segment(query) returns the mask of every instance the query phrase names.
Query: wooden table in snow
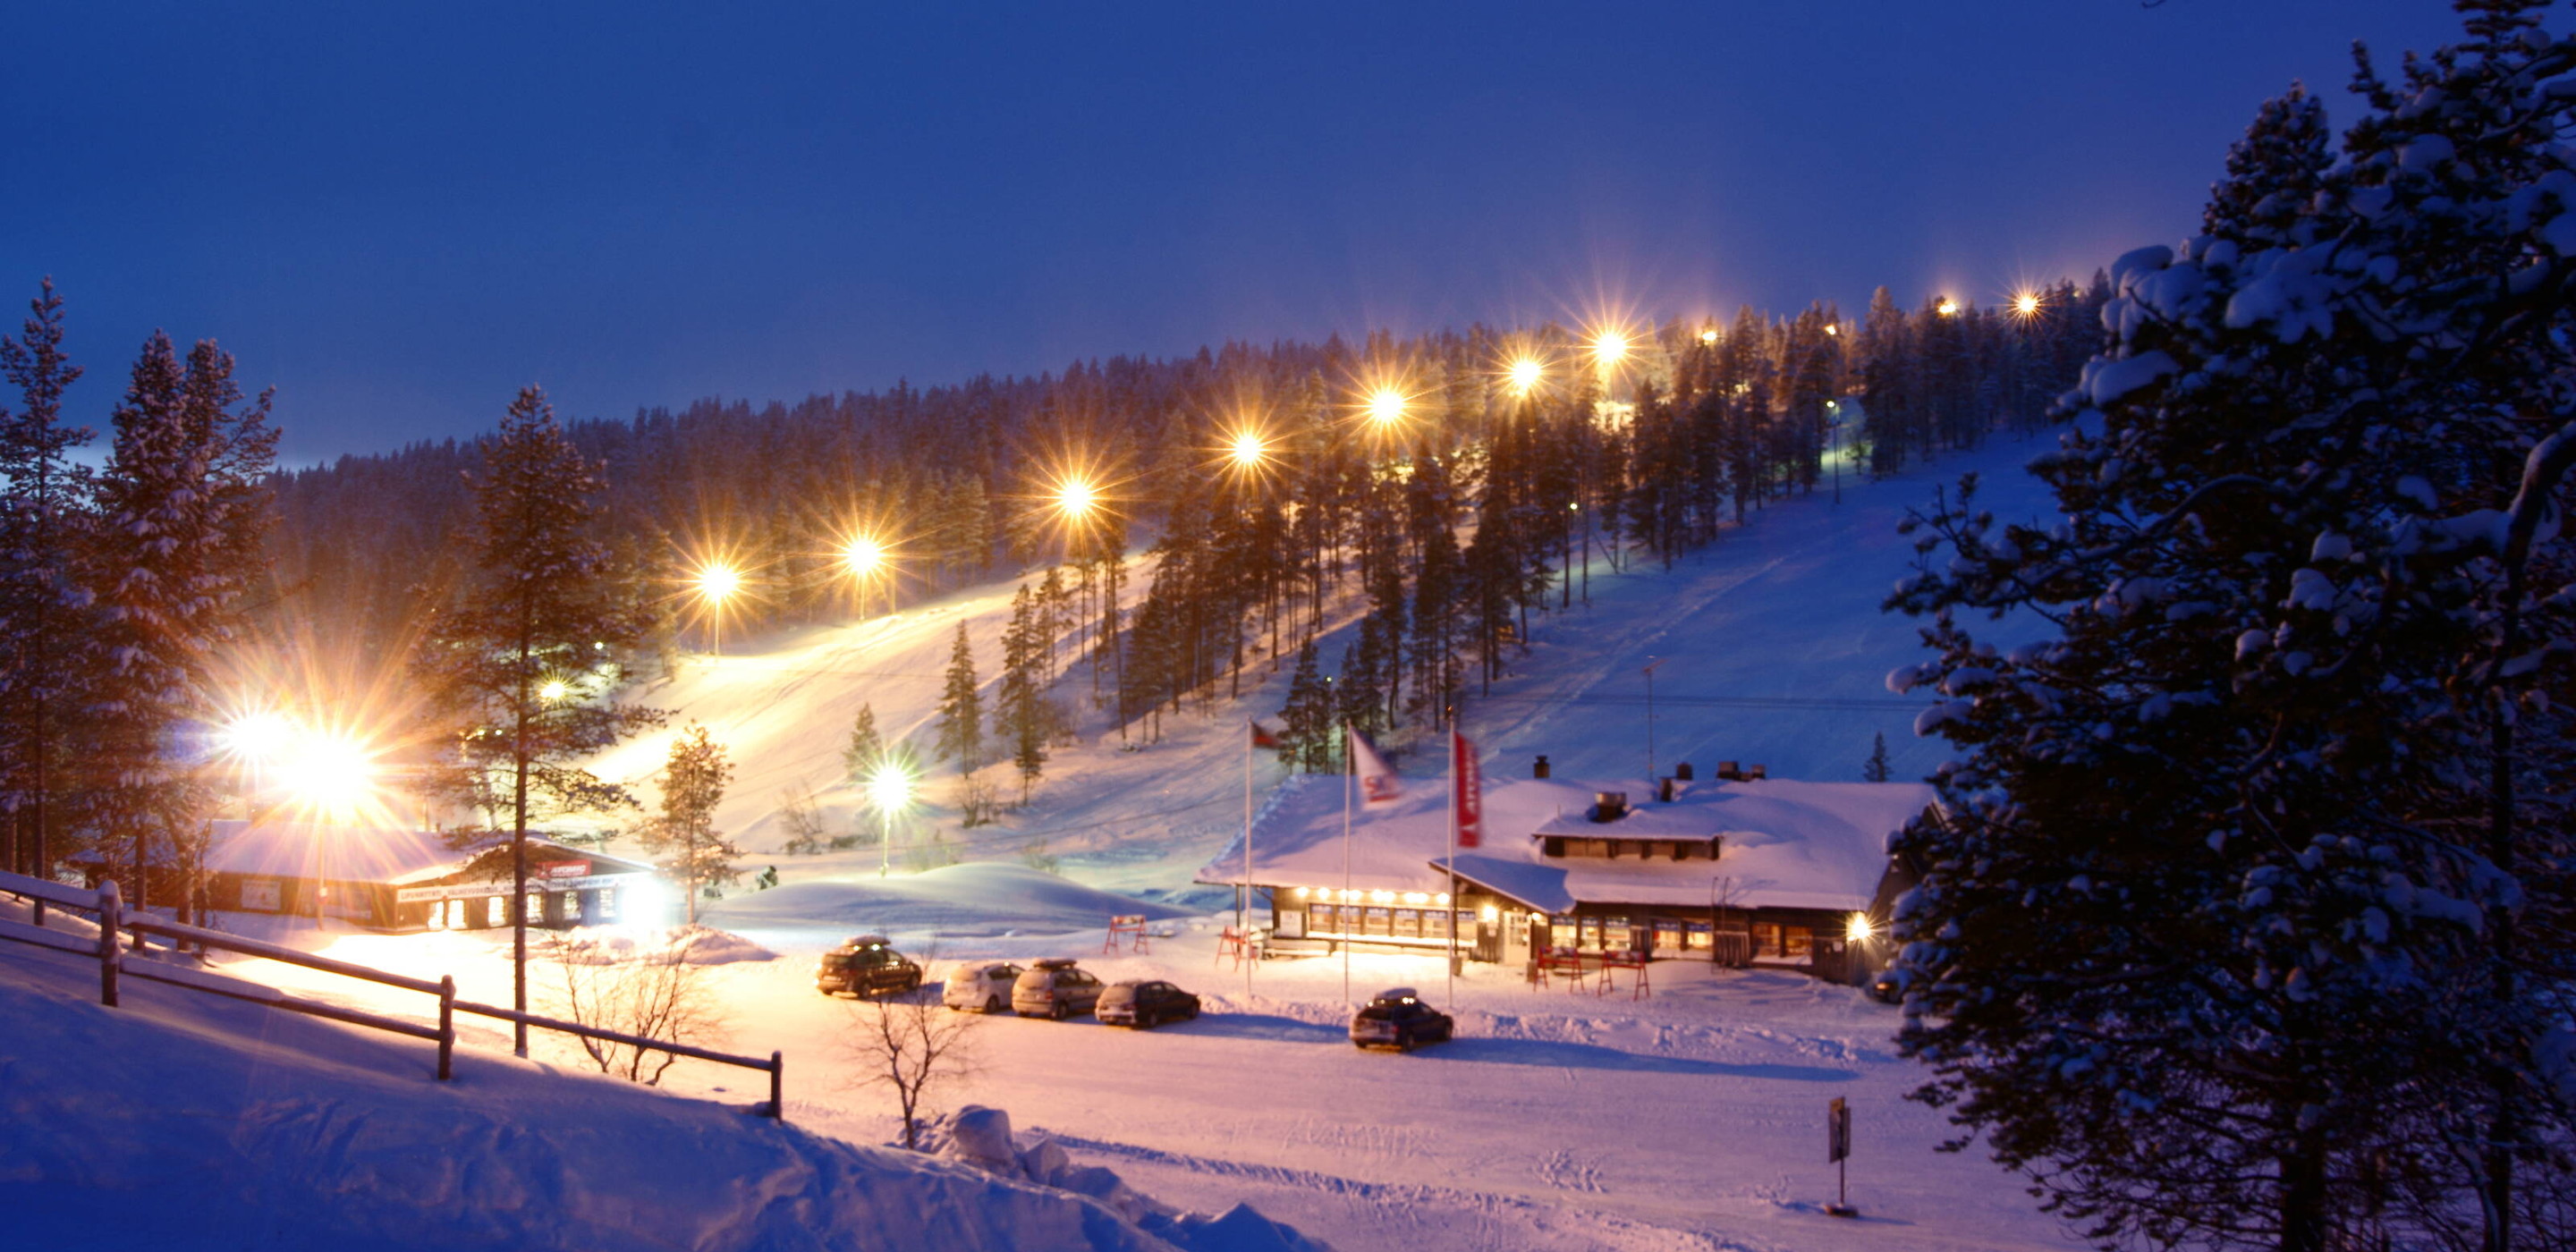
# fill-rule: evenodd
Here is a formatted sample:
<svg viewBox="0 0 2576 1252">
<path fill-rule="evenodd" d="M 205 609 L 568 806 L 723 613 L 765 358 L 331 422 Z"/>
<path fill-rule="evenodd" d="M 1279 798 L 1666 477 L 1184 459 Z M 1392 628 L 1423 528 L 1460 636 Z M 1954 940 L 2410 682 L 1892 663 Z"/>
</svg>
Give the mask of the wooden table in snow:
<svg viewBox="0 0 2576 1252">
<path fill-rule="evenodd" d="M 1633 999 L 1651 995 L 1648 955 L 1639 951 L 1588 952 L 1559 948 L 1540 953 L 1533 959 L 1530 980 L 1534 987 L 1547 987 L 1552 976 L 1567 980 L 1570 991 L 1582 992 L 1586 977 L 1598 977 L 1592 988 L 1596 995 L 1606 995 L 1615 989 L 1615 974 L 1623 970 L 1635 971 L 1631 994 Z"/>
</svg>

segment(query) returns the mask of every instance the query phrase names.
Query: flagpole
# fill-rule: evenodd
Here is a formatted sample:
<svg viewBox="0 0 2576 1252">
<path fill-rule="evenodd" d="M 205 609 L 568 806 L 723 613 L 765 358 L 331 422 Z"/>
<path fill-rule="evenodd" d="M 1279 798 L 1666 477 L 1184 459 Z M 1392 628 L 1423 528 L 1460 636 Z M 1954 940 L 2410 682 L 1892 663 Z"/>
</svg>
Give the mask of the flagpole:
<svg viewBox="0 0 2576 1252">
<path fill-rule="evenodd" d="M 1249 933 L 1249 914 L 1253 888 L 1252 871 L 1253 810 L 1252 806 L 1254 735 L 1249 730 L 1246 734 L 1244 781 L 1244 847 L 1243 882 L 1238 913 L 1238 958 L 1244 969 L 1246 995 L 1251 995 L 1253 951 Z"/>
<path fill-rule="evenodd" d="M 1341 901 L 1336 907 L 1336 926 L 1342 928 L 1343 981 L 1346 1006 L 1351 1001 L 1351 946 L 1347 926 L 1350 895 L 1351 795 L 1356 766 L 1354 733 L 1347 721 L 1345 727 L 1345 774 L 1342 842 L 1344 880 Z"/>
<path fill-rule="evenodd" d="M 1458 848 L 1461 779 L 1459 766 L 1463 740 L 1453 727 L 1449 756 L 1448 854 L 1446 859 L 1450 886 L 1445 927 L 1447 938 L 1447 976 L 1446 1007 L 1455 1013 L 1455 985 L 1459 962 L 1456 931 L 1458 914 L 1457 903 L 1457 876 L 1454 863 Z"/>
</svg>

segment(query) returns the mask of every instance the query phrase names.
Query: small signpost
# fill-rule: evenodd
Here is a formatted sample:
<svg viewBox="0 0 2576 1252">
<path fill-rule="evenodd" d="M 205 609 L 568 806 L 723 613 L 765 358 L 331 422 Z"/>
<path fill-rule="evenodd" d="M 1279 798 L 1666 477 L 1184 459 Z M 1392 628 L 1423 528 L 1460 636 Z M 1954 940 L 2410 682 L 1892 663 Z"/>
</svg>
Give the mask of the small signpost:
<svg viewBox="0 0 2576 1252">
<path fill-rule="evenodd" d="M 1830 1101 L 1828 1113 L 1828 1140 L 1829 1162 L 1838 1166 L 1837 1201 L 1824 1209 L 1828 1215 L 1845 1218 L 1857 1218 L 1857 1209 L 1847 1203 L 1847 1161 L 1850 1151 L 1850 1110 L 1845 1098 L 1835 1097 Z"/>
</svg>

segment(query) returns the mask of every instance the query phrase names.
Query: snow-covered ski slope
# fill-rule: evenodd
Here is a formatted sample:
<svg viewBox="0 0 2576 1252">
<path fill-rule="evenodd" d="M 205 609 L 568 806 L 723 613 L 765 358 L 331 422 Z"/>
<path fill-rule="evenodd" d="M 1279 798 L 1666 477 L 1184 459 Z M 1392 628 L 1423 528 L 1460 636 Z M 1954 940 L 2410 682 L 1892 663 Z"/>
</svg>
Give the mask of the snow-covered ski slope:
<svg viewBox="0 0 2576 1252">
<path fill-rule="evenodd" d="M 1642 777 L 1648 765 L 1647 665 L 1654 662 L 1653 759 L 1661 772 L 1687 760 L 1705 776 L 1722 759 L 1765 764 L 1775 777 L 1857 781 L 1875 733 L 1886 735 L 1897 778 L 1921 777 L 1942 758 L 1941 745 L 1912 737 L 1913 705 L 1885 691 L 1886 671 L 1919 656 L 1916 624 L 1877 607 L 1912 555 L 1896 524 L 1968 470 L 1982 475 L 1981 501 L 2005 519 L 2046 515 L 2048 496 L 2020 467 L 2055 436 L 2004 438 L 1884 481 L 1844 478 L 1837 504 L 1830 489 L 1773 503 L 1668 571 L 1640 557 L 1623 573 L 1596 555 L 1587 581 L 1590 602 L 1532 617 L 1532 648 L 1489 693 L 1470 684 L 1461 719 L 1494 776 L 1525 776 L 1534 755 L 1548 754 L 1559 779 Z M 738 765 L 718 822 L 766 862 L 788 836 L 777 816 L 787 797 L 810 789 L 833 831 L 876 825 L 857 790 L 843 783 L 841 754 L 854 712 L 868 702 L 889 739 L 909 734 L 926 757 L 956 623 L 965 620 L 987 688 L 996 680 L 1013 578 L 885 617 L 728 643 L 725 655 L 691 657 L 678 677 L 638 697 L 673 712 L 672 727 L 704 721 Z M 1244 718 L 1273 718 L 1286 700 L 1285 659 L 1248 666 L 1244 696 L 1165 718 L 1160 743 L 1127 744 L 1088 707 L 1082 745 L 1057 749 L 1031 804 L 999 825 L 962 830 L 955 819 L 955 767 L 933 764 L 916 811 L 898 825 L 897 849 L 940 828 L 969 859 L 1014 859 L 1037 837 L 1077 880 L 1116 890 L 1177 890 L 1243 823 Z M 646 794 L 668 747 L 667 734 L 632 740 L 594 763 L 604 775 L 637 783 Z M 873 849 L 780 864 L 793 878 L 875 873 L 880 857 Z M 1088 704 L 1088 667 L 1070 664 L 1055 693 L 1069 704 Z M 1282 773 L 1265 752 L 1254 763 L 1257 804 Z M 1438 752 L 1399 753 L 1405 772 L 1436 772 Z M 1354 628 L 1344 620 L 1319 649 L 1329 666 Z M 1006 799 L 1018 791 L 1007 764 L 986 771 Z"/>
</svg>

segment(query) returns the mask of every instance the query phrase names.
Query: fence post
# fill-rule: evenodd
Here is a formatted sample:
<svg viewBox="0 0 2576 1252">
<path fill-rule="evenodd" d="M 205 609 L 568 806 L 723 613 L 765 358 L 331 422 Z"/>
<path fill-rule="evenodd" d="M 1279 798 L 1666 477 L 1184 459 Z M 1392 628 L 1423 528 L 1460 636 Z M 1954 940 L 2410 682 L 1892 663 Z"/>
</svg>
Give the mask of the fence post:
<svg viewBox="0 0 2576 1252">
<path fill-rule="evenodd" d="M 766 1116 L 783 1121 L 783 1053 L 774 1050 L 770 1059 L 770 1100 Z"/>
<path fill-rule="evenodd" d="M 453 1018 L 455 995 L 455 983 L 452 975 L 446 975 L 441 978 L 439 1014 L 440 1033 L 438 1051 L 437 1077 L 439 1081 L 450 1081 L 452 1077 L 452 1055 L 456 1035 Z"/>
<path fill-rule="evenodd" d="M 121 899 L 117 885 L 112 879 L 102 883 L 98 893 L 99 907 L 99 944 L 101 1004 L 114 1008 L 119 1005 L 119 973 L 121 962 L 120 930 L 122 923 Z"/>
</svg>

